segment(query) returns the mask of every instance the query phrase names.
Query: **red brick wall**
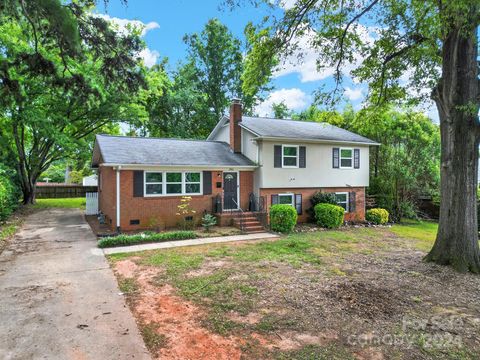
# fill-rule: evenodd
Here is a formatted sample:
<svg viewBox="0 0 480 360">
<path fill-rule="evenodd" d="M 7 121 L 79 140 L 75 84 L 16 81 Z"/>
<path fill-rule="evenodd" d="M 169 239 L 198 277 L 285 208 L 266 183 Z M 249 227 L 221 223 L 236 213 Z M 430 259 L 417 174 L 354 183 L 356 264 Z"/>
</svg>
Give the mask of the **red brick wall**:
<svg viewBox="0 0 480 360">
<path fill-rule="evenodd" d="M 302 194 L 302 215 L 299 215 L 298 222 L 306 222 L 308 219 L 307 209 L 311 207 L 310 199 L 316 191 L 333 192 L 356 192 L 356 211 L 352 213 L 345 213 L 345 221 L 363 221 L 365 218 L 365 187 L 344 188 L 340 187 L 338 188 L 308 188 L 286 189 L 283 188 L 279 189 L 260 189 L 260 195 L 266 197 L 267 209 L 269 209 L 271 205 L 271 194 L 287 193 Z"/>
<path fill-rule="evenodd" d="M 231 104 L 230 109 L 230 146 L 235 153 L 241 153 L 241 129 L 239 123 L 242 119 L 242 106 L 239 102 L 235 102 Z"/>
<path fill-rule="evenodd" d="M 121 229 L 125 231 L 144 229 L 149 228 L 153 224 L 159 228 L 164 229 L 174 227 L 181 221 L 181 217 L 176 215 L 177 211 L 177 205 L 180 205 L 181 196 L 156 197 L 133 197 L 133 171 L 129 170 L 121 170 L 120 183 L 120 197 Z M 102 190 L 99 202 L 100 210 L 105 214 L 112 219 L 111 228 L 115 229 L 115 171 L 111 168 L 103 168 L 102 170 L 106 175 L 103 179 Z M 212 198 L 223 191 L 223 172 L 221 171 L 212 171 L 212 195 L 191 195 L 191 208 L 196 211 L 194 218 L 195 221 L 199 222 L 205 210 L 208 212 L 212 212 Z M 253 191 L 253 171 L 240 171 L 240 196 L 241 206 L 246 208 L 248 205 L 249 194 Z M 130 220 L 140 220 L 140 225 L 130 225 Z M 222 183 L 222 187 L 217 188 L 216 183 L 218 182 Z"/>
<path fill-rule="evenodd" d="M 99 208 L 102 213 L 106 215 L 106 222 L 114 228 L 116 219 L 116 197 L 115 199 L 116 189 L 115 170 L 111 167 L 99 167 L 98 171 L 99 183 L 98 191 L 99 193 Z"/>
</svg>

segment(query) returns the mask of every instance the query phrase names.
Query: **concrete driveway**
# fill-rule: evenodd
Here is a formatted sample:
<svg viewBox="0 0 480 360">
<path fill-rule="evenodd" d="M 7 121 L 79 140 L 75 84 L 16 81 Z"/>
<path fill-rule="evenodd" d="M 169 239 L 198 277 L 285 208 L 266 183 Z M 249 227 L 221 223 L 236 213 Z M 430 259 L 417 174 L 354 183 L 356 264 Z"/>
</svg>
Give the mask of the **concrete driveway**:
<svg viewBox="0 0 480 360">
<path fill-rule="evenodd" d="M 79 209 L 50 209 L 40 211 L 28 216 L 20 232 L 0 256 L 0 359 L 150 359 L 133 317 L 117 287 L 117 282 L 102 252 L 95 248 L 96 240 Z"/>
</svg>

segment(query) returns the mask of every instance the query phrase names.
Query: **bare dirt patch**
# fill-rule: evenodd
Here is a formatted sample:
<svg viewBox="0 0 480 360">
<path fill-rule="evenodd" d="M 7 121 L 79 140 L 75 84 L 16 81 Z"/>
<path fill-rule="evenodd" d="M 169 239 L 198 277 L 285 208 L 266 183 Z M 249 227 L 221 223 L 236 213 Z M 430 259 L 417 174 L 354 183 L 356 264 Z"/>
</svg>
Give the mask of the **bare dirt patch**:
<svg viewBox="0 0 480 360">
<path fill-rule="evenodd" d="M 130 303 L 134 314 L 141 324 L 155 324 L 157 333 L 166 337 L 165 347 L 157 348 L 154 354 L 158 359 L 239 359 L 241 354 L 238 339 L 226 338 L 210 332 L 201 326 L 198 320 L 203 313 L 197 306 L 175 295 L 174 289 L 169 285 L 164 285 L 160 287 L 151 284 L 159 269 L 144 267 L 139 272 L 140 267 L 129 260 L 125 260 L 115 263 L 115 270 L 124 277 L 137 273 L 136 279 L 140 286 L 140 291 Z"/>
</svg>

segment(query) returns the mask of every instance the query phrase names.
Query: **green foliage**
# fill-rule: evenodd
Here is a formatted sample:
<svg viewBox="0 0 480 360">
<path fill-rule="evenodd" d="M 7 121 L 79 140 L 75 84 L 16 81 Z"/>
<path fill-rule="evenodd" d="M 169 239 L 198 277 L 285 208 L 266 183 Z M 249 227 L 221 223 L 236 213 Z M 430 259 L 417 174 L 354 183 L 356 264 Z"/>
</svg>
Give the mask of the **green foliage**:
<svg viewBox="0 0 480 360">
<path fill-rule="evenodd" d="M 321 203 L 314 206 L 314 208 L 316 221 L 319 226 L 330 229 L 335 229 L 339 227 L 343 224 L 344 218 L 344 209 L 337 205 Z"/>
<path fill-rule="evenodd" d="M 19 193 L 18 188 L 13 181 L 13 176 L 12 172 L 5 167 L 0 164 L 0 222 L 6 220 L 13 212 L 18 206 L 19 202 Z"/>
<path fill-rule="evenodd" d="M 277 232 L 288 233 L 292 231 L 296 225 L 298 216 L 295 208 L 290 205 L 282 204 L 276 204 L 271 206 L 270 211 L 270 225 L 272 230 Z"/>
<path fill-rule="evenodd" d="M 50 182 L 57 183 L 63 183 L 65 180 L 65 169 L 66 165 L 63 161 L 61 162 L 57 162 L 49 166 L 49 168 L 40 175 L 38 179 L 39 181 L 46 182 L 48 178 L 49 183 Z"/>
<path fill-rule="evenodd" d="M 102 248 L 118 246 L 131 245 L 143 243 L 161 242 L 165 241 L 176 240 L 192 239 L 197 237 L 196 233 L 192 231 L 174 231 L 170 232 L 147 234 L 142 234 L 128 235 L 124 234 L 116 236 L 108 237 L 103 238 L 98 241 L 98 247 Z"/>
<path fill-rule="evenodd" d="M 0 46 L 3 50 L 0 54 L 2 69 L 0 76 L 0 116 L 2 120 L 2 136 L 17 169 L 25 203 L 33 202 L 33 185 L 41 174 L 53 163 L 64 158 L 84 159 L 90 153 L 92 141 L 96 132 L 109 132 L 114 122 L 127 121 L 131 118 L 130 103 L 132 96 L 144 83 L 142 68 L 137 55 L 145 46 L 139 36 L 139 32 L 120 33 L 105 20 L 90 14 L 91 2 L 66 2 L 55 0 L 29 1 L 27 7 L 19 6 L 17 1 L 11 0 L 9 6 L 0 15 Z"/>
<path fill-rule="evenodd" d="M 335 197 L 335 193 L 327 193 L 319 191 L 312 196 L 310 200 L 311 206 L 307 211 L 309 215 L 310 219 L 310 221 L 315 221 L 315 213 L 314 209 L 317 204 L 322 203 L 337 205 L 337 202 Z"/>
<path fill-rule="evenodd" d="M 273 114 L 274 118 L 283 119 L 287 119 L 292 117 L 293 113 L 287 106 L 283 101 L 279 103 L 273 103 L 271 107 L 272 107 Z"/>
<path fill-rule="evenodd" d="M 211 227 L 216 225 L 217 223 L 217 218 L 213 215 L 208 213 L 204 215 L 202 219 L 202 225 L 207 232 L 211 230 L 210 229 Z"/>
<path fill-rule="evenodd" d="M 383 224 L 387 223 L 389 219 L 389 215 L 388 211 L 382 208 L 374 208 L 366 211 L 366 220 L 375 224 Z"/>
</svg>

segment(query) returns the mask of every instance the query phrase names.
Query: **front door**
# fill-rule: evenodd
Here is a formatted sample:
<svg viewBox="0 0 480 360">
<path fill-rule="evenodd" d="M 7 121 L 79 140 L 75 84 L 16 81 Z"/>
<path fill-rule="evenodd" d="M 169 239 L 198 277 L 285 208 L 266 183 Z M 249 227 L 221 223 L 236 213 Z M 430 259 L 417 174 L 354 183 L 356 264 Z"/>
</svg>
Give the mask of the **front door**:
<svg viewBox="0 0 480 360">
<path fill-rule="evenodd" d="M 224 202 L 223 206 L 224 210 L 234 210 L 238 209 L 238 174 L 235 172 L 224 172 L 223 175 Z"/>
</svg>

